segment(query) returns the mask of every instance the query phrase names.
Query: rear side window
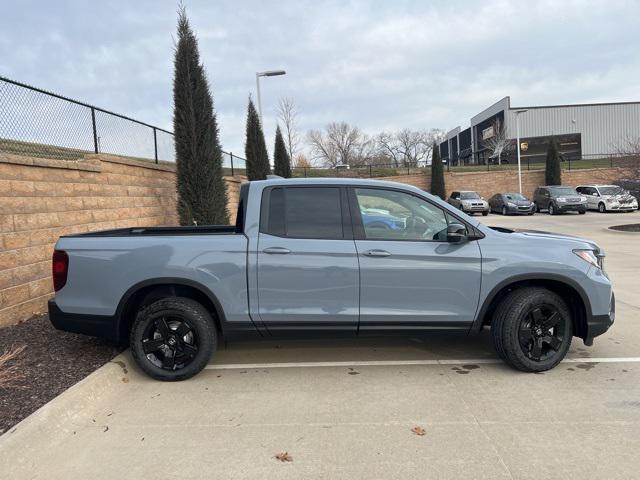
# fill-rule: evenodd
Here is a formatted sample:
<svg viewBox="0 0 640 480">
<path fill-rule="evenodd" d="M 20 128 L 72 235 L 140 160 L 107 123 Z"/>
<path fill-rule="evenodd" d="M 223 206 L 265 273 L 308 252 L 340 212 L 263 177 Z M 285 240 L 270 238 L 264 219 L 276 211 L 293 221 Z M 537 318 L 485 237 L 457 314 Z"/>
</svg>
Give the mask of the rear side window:
<svg viewBox="0 0 640 480">
<path fill-rule="evenodd" d="M 276 188 L 271 191 L 270 196 L 267 222 L 261 230 L 269 234 L 294 238 L 335 239 L 344 238 L 343 229 L 340 188 L 328 187 L 289 187 L 285 188 Z"/>
</svg>

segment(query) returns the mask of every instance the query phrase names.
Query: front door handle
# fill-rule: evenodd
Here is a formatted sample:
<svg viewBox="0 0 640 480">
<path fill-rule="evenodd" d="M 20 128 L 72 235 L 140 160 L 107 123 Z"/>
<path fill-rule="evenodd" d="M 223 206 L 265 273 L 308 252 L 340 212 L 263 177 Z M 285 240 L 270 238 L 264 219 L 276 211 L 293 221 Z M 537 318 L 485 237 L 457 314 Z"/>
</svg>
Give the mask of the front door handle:
<svg viewBox="0 0 640 480">
<path fill-rule="evenodd" d="M 266 254 L 288 254 L 292 252 L 288 249 L 283 247 L 267 247 L 269 248 L 265 248 L 262 252 Z"/>
<path fill-rule="evenodd" d="M 363 252 L 363 256 L 364 255 L 371 257 L 387 257 L 391 255 L 392 254 L 387 251 L 378 249 L 372 249 L 374 250 L 370 250 Z"/>
</svg>

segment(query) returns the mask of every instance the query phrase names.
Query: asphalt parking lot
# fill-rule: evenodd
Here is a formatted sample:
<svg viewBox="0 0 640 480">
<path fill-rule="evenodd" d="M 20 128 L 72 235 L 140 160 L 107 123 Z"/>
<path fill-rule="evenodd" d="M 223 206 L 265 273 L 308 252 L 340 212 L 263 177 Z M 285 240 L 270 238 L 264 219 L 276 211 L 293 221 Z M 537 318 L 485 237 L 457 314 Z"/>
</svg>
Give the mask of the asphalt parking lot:
<svg viewBox="0 0 640 480">
<path fill-rule="evenodd" d="M 577 215 L 518 217 L 477 217 L 487 224 L 524 227 L 583 236 L 596 240 L 607 251 L 606 268 L 613 280 L 617 299 L 617 319 L 613 328 L 588 348 L 575 338 L 566 362 L 544 374 L 525 374 L 511 369 L 497 360 L 487 333 L 475 338 L 436 337 L 423 340 L 386 339 L 236 343 L 219 352 L 205 371 L 188 382 L 170 384 L 153 381 L 139 373 L 127 352 L 75 386 L 0 438 L 0 478 L 22 479 L 191 478 L 334 478 L 569 479 L 640 479 L 640 299 L 638 285 L 640 235 L 606 231 L 607 226 L 623 223 L 640 223 L 640 214 L 591 214 Z M 273 455 L 287 450 L 293 461 L 280 463 Z M 426 434 L 417 436 L 410 430 L 419 425 Z"/>
</svg>

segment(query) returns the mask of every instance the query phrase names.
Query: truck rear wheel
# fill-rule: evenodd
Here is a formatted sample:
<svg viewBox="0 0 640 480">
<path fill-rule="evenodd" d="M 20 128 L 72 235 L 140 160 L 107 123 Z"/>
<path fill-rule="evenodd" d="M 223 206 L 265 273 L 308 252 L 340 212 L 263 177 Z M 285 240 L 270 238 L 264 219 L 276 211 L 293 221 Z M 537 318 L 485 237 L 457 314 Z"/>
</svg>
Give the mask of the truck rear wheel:
<svg viewBox="0 0 640 480">
<path fill-rule="evenodd" d="M 168 297 L 152 303 L 139 311 L 133 325 L 130 336 L 130 346 L 133 358 L 143 371 L 153 378 L 164 381 L 178 381 L 188 379 L 201 371 L 206 365 L 216 348 L 216 331 L 214 323 L 208 311 L 199 303 L 191 299 L 179 297 Z"/>
<path fill-rule="evenodd" d="M 513 291 L 504 298 L 496 310 L 493 319 L 491 329 L 495 348 L 498 354 L 509 365 L 519 370 L 527 372 L 538 372 L 548 370 L 556 366 L 565 356 L 570 346 L 573 334 L 571 314 L 564 301 L 556 294 L 544 288 L 532 287 L 525 287 Z"/>
</svg>

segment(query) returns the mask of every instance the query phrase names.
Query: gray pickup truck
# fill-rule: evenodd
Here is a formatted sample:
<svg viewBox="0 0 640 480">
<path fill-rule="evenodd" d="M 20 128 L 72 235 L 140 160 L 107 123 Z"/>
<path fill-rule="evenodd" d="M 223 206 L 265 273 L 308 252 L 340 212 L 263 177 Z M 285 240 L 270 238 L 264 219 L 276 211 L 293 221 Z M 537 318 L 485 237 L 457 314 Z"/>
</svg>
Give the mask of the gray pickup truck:
<svg viewBox="0 0 640 480">
<path fill-rule="evenodd" d="M 593 242 L 569 236 L 491 228 L 420 189 L 400 183 L 350 179 L 272 179 L 242 184 L 236 226 L 219 226 L 129 228 L 60 237 L 53 256 L 54 297 L 49 304 L 50 321 L 59 329 L 119 340 L 128 339 L 134 359 L 153 378 L 172 381 L 189 378 L 205 367 L 221 338 L 338 335 L 356 336 L 389 334 L 420 335 L 435 332 L 474 334 L 490 326 L 497 353 L 510 365 L 522 371 L 536 372 L 552 368 L 563 359 L 575 335 L 591 346 L 594 337 L 603 334 L 614 321 L 615 305 L 611 284 L 603 267 L 604 251 Z"/>
</svg>

